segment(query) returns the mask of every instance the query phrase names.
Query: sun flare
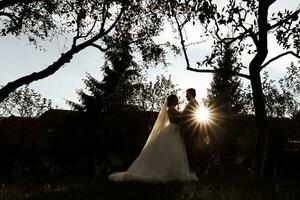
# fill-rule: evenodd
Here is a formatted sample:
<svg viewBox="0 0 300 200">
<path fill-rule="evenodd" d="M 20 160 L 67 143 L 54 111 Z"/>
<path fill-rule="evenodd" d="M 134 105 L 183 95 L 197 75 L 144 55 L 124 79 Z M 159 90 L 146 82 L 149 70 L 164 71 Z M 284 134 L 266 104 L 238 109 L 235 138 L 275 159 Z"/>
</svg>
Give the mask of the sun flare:
<svg viewBox="0 0 300 200">
<path fill-rule="evenodd" d="M 196 117 L 198 121 L 199 119 L 199 121 L 207 123 L 209 121 L 210 117 L 210 112 L 208 108 L 204 107 L 199 107 L 196 112 Z"/>
</svg>

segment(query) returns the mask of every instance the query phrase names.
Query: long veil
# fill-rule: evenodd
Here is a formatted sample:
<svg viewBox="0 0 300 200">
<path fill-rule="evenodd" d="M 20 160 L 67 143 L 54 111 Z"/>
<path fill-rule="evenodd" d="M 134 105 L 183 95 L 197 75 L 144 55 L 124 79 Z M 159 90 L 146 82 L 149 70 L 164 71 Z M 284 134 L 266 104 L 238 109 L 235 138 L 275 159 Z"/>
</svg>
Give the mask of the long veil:
<svg viewBox="0 0 300 200">
<path fill-rule="evenodd" d="M 150 144 L 155 140 L 163 128 L 164 128 L 170 124 L 169 119 L 167 111 L 167 102 L 165 102 L 160 111 L 153 127 L 151 133 L 150 133 L 146 142 L 144 146 L 142 151 Z"/>
</svg>

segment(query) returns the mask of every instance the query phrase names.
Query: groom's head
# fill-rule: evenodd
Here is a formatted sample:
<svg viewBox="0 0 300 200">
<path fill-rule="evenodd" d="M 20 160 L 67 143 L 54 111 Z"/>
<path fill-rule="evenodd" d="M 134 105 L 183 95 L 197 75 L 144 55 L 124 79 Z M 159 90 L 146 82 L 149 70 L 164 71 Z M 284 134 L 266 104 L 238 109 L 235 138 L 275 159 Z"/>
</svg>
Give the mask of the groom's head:
<svg viewBox="0 0 300 200">
<path fill-rule="evenodd" d="M 190 100 L 195 98 L 196 96 L 196 90 L 194 88 L 190 88 L 186 90 L 186 97 L 189 102 Z"/>
</svg>

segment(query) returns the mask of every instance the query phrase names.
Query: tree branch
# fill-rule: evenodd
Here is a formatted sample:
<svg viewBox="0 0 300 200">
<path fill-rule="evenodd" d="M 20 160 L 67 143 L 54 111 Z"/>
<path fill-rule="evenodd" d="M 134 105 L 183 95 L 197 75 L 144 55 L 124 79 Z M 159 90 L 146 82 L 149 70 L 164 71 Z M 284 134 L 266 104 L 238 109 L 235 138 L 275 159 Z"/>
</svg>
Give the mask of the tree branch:
<svg viewBox="0 0 300 200">
<path fill-rule="evenodd" d="M 88 34 L 78 37 L 81 38 L 86 38 L 90 35 L 94 28 L 97 22 L 97 20 L 95 20 L 91 28 L 87 33 Z"/>
<path fill-rule="evenodd" d="M 272 62 L 286 55 L 290 54 L 294 56 L 295 56 L 295 57 L 300 59 L 300 55 L 299 55 L 292 51 L 289 51 L 285 52 L 274 57 L 261 66 L 261 69 L 260 70 L 264 69 L 266 67 Z"/>
<path fill-rule="evenodd" d="M 73 46 L 76 46 L 77 41 L 80 37 L 80 22 L 81 18 L 80 20 L 79 15 L 77 11 L 76 14 L 76 35 L 77 36 L 73 37 Z"/>
<path fill-rule="evenodd" d="M 97 44 L 93 43 L 90 45 L 98 49 L 102 52 L 105 52 L 111 48 L 109 46 L 105 48 L 104 48 Z"/>
<path fill-rule="evenodd" d="M 292 16 L 298 15 L 300 13 L 300 9 L 297 10 L 293 13 L 288 16 L 284 19 L 270 26 L 269 26 L 268 30 L 271 30 L 285 23 L 291 19 L 294 17 Z"/>
<path fill-rule="evenodd" d="M 218 34 L 219 29 L 217 25 L 217 31 L 215 33 L 216 36 L 221 42 L 226 43 L 232 43 L 236 41 L 237 40 L 245 38 L 250 36 L 252 39 L 258 35 L 259 35 L 259 31 L 257 32 L 251 32 L 249 31 L 251 30 L 247 29 L 242 33 L 235 37 L 228 38 L 224 38 L 222 39 Z M 300 12 L 300 8 L 293 13 L 284 19 L 274 24 L 267 27 L 268 32 L 269 31 L 285 23 L 293 18 L 293 16 L 298 15 Z M 215 24 L 218 25 L 218 21 L 217 23 L 215 18 Z M 255 40 L 254 41 L 255 43 Z"/>
<path fill-rule="evenodd" d="M 111 31 L 116 25 L 121 18 L 121 17 L 123 14 L 125 10 L 125 6 L 124 5 L 121 9 L 120 13 L 119 14 L 116 19 L 109 28 L 108 28 L 105 32 L 103 28 L 103 35 L 105 35 Z M 100 33 L 102 32 L 101 30 Z"/>
<path fill-rule="evenodd" d="M 190 67 L 189 59 L 187 53 L 185 43 L 182 32 L 183 24 L 181 25 L 179 21 L 175 12 L 174 11 L 174 7 L 173 9 L 172 3 L 170 3 L 171 9 L 172 14 L 175 19 L 178 29 L 180 38 L 180 41 L 184 55 L 186 61 L 187 67 L 188 70 Z"/>
<path fill-rule="evenodd" d="M 202 69 L 190 68 L 191 67 L 187 68 L 187 70 L 196 72 L 211 73 L 219 73 L 223 72 L 231 74 L 237 76 L 248 79 L 250 80 L 250 76 L 246 74 L 239 73 L 234 71 L 222 69 Z"/>
<path fill-rule="evenodd" d="M 104 2 L 102 12 L 102 22 L 100 28 L 100 32 L 105 30 L 104 29 L 104 28 L 106 20 L 107 15 L 105 7 L 106 5 Z"/>
<path fill-rule="evenodd" d="M 120 12 L 116 18 L 113 24 L 105 31 L 101 31 L 96 35 L 90 39 L 78 45 L 74 46 L 72 46 L 70 50 L 63 54 L 61 56 L 57 61 L 50 65 L 45 69 L 38 72 L 35 72 L 29 75 L 25 76 L 22 77 L 11 82 L 10 82 L 2 88 L 0 90 L 0 104 L 8 95 L 19 87 L 23 85 L 32 83 L 34 81 L 40 80 L 53 74 L 58 70 L 64 65 L 67 63 L 69 63 L 75 54 L 89 46 L 91 46 L 93 43 L 107 34 L 111 31 L 120 19 L 125 10 L 125 8 L 123 5 Z"/>
</svg>

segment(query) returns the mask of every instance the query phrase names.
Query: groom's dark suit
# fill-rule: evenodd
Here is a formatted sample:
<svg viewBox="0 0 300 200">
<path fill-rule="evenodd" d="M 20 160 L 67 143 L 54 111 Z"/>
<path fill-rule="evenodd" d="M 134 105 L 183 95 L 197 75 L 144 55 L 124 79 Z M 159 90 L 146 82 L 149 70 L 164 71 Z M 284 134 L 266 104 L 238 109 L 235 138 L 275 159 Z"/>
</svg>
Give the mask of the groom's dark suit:
<svg viewBox="0 0 300 200">
<path fill-rule="evenodd" d="M 198 135 L 198 125 L 195 120 L 195 113 L 199 105 L 197 101 L 195 99 L 191 99 L 188 103 L 185 108 L 182 112 L 182 121 L 180 127 L 180 129 L 181 135 L 185 143 L 186 148 L 189 162 L 191 168 L 193 169 L 193 166 L 196 160 L 196 153 L 197 153 L 195 144 L 195 140 Z"/>
</svg>

